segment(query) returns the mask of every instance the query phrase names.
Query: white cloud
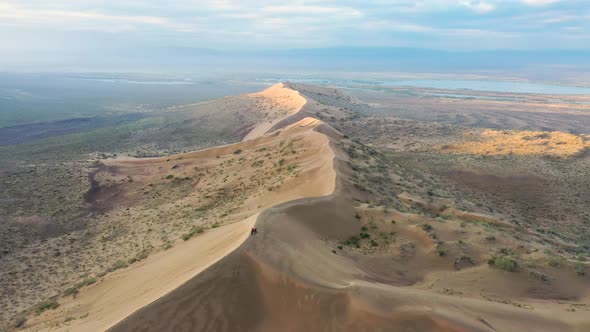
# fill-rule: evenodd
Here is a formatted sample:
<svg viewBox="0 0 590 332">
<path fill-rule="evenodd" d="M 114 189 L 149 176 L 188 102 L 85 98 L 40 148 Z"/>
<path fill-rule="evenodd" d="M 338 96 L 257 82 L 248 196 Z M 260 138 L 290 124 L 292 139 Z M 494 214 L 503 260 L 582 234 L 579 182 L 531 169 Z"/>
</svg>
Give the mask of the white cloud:
<svg viewBox="0 0 590 332">
<path fill-rule="evenodd" d="M 579 34 L 588 35 L 590 18 L 585 17 L 584 0 L 572 1 L 573 5 L 556 8 L 541 6 L 555 3 L 561 0 L 290 0 L 286 2 L 279 0 L 169 0 L 165 2 L 158 0 L 0 0 L 0 33 L 5 38 L 25 42 L 44 32 L 59 39 L 73 31 L 81 31 L 106 32 L 107 37 L 133 42 L 192 45 L 197 44 L 215 48 L 264 47 L 273 48 L 298 46 L 299 47 L 339 45 L 386 45 L 394 43 L 432 47 L 434 42 L 442 44 L 466 40 L 473 41 L 474 47 L 487 47 L 489 43 L 502 48 L 513 40 L 560 31 L 563 25 L 580 27 Z M 552 42 L 558 45 L 561 37 L 557 35 Z M 125 32 L 116 35 L 111 32 Z"/>
<path fill-rule="evenodd" d="M 116 26 L 127 29 L 133 24 L 166 26 L 171 24 L 166 18 L 154 16 L 130 15 L 115 15 L 89 11 L 80 11 L 49 9 L 35 9 L 0 3 L 0 18 L 4 24 L 21 25 L 25 26 L 36 25 L 46 25 L 67 27 L 76 24 L 78 28 L 83 28 L 96 27 L 97 22 L 101 27 L 109 25 L 110 30 L 116 29 Z"/>
<path fill-rule="evenodd" d="M 459 2 L 464 6 L 465 6 L 478 13 L 484 14 L 495 10 L 496 6 L 493 4 L 487 2 L 479 1 L 469 1 L 471 0 L 463 1 L 463 0 Z"/>
<path fill-rule="evenodd" d="M 543 6 L 559 2 L 562 0 L 521 0 L 521 2 L 531 6 Z"/>
<path fill-rule="evenodd" d="M 385 30 L 403 32 L 409 32 L 420 33 L 433 32 L 433 28 L 428 26 L 415 24 L 411 23 L 387 20 L 377 20 L 375 21 L 370 21 L 362 23 L 359 27 L 364 30 L 368 30 L 379 31 Z"/>
<path fill-rule="evenodd" d="M 576 26 L 566 26 L 568 27 L 563 27 L 562 30 L 570 32 L 579 32 L 584 30 L 580 27 Z"/>
<path fill-rule="evenodd" d="M 275 14 L 300 14 L 309 15 L 328 14 L 339 15 L 358 16 L 362 15 L 360 11 L 353 8 L 345 7 L 334 7 L 311 5 L 282 5 L 280 6 L 268 6 L 261 8 L 262 13 L 263 12 Z"/>
</svg>

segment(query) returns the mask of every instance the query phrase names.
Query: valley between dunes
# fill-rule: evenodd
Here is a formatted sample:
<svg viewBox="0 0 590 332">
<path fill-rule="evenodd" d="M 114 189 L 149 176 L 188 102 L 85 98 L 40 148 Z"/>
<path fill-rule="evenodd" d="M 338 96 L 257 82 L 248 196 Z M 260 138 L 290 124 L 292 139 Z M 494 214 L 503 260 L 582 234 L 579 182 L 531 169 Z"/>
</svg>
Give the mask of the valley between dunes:
<svg viewBox="0 0 590 332">
<path fill-rule="evenodd" d="M 239 143 L 160 158 L 129 159 L 125 158 L 105 160 L 92 174 L 93 187 L 89 193 L 92 210 L 109 211 L 116 204 L 123 211 L 141 209 L 157 203 L 163 213 L 172 213 L 176 206 L 215 206 L 215 212 L 207 215 L 208 229 L 196 227 L 187 239 L 131 265 L 108 274 L 100 281 L 83 288 L 74 296 L 60 299 L 60 307 L 27 319 L 26 329 L 38 331 L 362 331 L 589 331 L 590 282 L 573 271 L 539 263 L 534 274 L 501 270 L 486 263 L 496 249 L 510 247 L 523 256 L 542 260 L 543 243 L 529 242 L 530 251 L 520 248 L 525 242 L 503 234 L 517 227 L 492 215 L 463 211 L 400 189 L 395 192 L 365 190 L 356 182 L 359 177 L 370 178 L 399 171 L 379 167 L 382 157 L 372 149 L 354 141 L 331 125 L 329 119 L 336 120 L 350 116 L 348 109 L 342 105 L 326 106 L 319 98 L 354 104 L 358 102 L 327 89 L 311 90 L 284 82 L 249 97 L 269 106 L 265 119 L 252 127 Z M 172 184 L 183 189 L 188 180 L 193 186 L 179 193 L 174 205 L 159 204 L 157 189 Z M 378 196 L 393 201 L 397 207 L 385 208 L 368 203 Z M 214 187 L 227 182 L 228 189 L 218 196 L 203 188 Z M 257 226 L 258 234 L 250 237 L 250 229 Z M 358 169 L 364 163 L 372 166 Z"/>
</svg>

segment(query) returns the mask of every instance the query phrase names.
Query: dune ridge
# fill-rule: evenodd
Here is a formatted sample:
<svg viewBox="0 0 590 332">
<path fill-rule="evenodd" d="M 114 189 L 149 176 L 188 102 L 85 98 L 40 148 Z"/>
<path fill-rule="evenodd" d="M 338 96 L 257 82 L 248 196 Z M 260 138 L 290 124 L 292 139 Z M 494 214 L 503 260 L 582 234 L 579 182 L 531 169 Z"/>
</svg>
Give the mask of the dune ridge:
<svg viewBox="0 0 590 332">
<path fill-rule="evenodd" d="M 467 296 L 451 296 L 428 290 L 431 281 L 459 279 L 468 290 L 480 280 L 493 286 L 493 277 L 504 281 L 508 290 L 517 291 L 526 284 L 483 266 L 453 272 L 441 271 L 428 272 L 428 261 L 421 266 L 411 265 L 401 271 L 417 268 L 425 277 L 414 280 L 407 276 L 393 274 L 385 268 L 389 264 L 383 258 L 352 254 L 336 250 L 337 245 L 359 232 L 361 226 L 356 218 L 357 212 L 351 201 L 358 193 L 348 180 L 350 172 L 349 158 L 341 143 L 347 140 L 343 135 L 328 125 L 323 124 L 315 130 L 326 135 L 334 152 L 335 188 L 331 194 L 320 197 L 307 197 L 282 203 L 263 211 L 256 222 L 260 234 L 247 240 L 231 253 L 177 289 L 135 313 L 113 327 L 110 331 L 160 331 L 164 330 L 219 331 L 421 331 L 500 331 L 533 329 L 537 331 L 582 331 L 590 325 L 582 314 L 563 313 L 554 302 L 542 301 L 534 311 L 524 307 Z M 277 123 L 286 124 L 305 114 L 314 114 L 318 109 L 318 104 L 309 100 L 299 112 Z M 433 250 L 427 237 L 412 228 L 413 235 L 422 242 L 426 253 Z M 583 301 L 587 294 L 580 294 L 579 301 Z"/>
<path fill-rule="evenodd" d="M 304 142 L 301 144 L 314 152 L 313 156 L 301 155 L 300 176 L 285 189 L 262 198 L 263 202 L 247 200 L 235 215 L 239 220 L 204 233 L 195 238 L 152 256 L 137 265 L 114 273 L 99 283 L 82 290 L 75 298 L 62 300 L 59 309 L 42 315 L 29 321 L 27 327 L 36 330 L 53 330 L 50 325 L 71 317 L 81 317 L 60 328 L 70 331 L 106 330 L 141 308 L 155 301 L 183 284 L 239 247 L 249 236 L 249 229 L 255 225 L 259 216 L 278 204 L 303 197 L 329 195 L 334 191 L 336 178 L 332 162 L 334 155 L 328 138 L 316 129 L 326 125 L 318 119 L 305 118 L 265 136 L 263 131 L 270 129 L 268 123 L 252 129 L 251 134 L 243 142 L 160 158 L 127 158 L 108 160 L 103 163 L 122 174 L 133 172 L 135 181 L 141 181 L 141 177 L 149 178 L 154 171 L 152 165 L 200 160 L 204 163 L 217 158 L 221 155 L 231 155 L 236 151 L 249 151 L 263 148 L 288 138 Z M 283 88 L 283 84 L 278 84 L 254 96 L 280 102 L 289 101 L 299 95 L 296 91 Z M 292 115 L 301 109 L 304 103 L 299 100 L 290 111 Z M 287 116 L 274 121 L 273 125 Z"/>
<path fill-rule="evenodd" d="M 253 128 L 240 143 L 154 160 L 111 161 L 111 166 L 142 168 L 155 162 L 172 164 L 192 159 L 214 162 L 219 155 L 244 154 L 287 140 L 298 143 L 303 152 L 297 156 L 301 172 L 287 183 L 245 200 L 239 211 L 234 211 L 235 222 L 188 241 L 186 247 L 198 246 L 204 235 L 214 239 L 204 245 L 216 255 L 183 275 L 182 279 L 162 278 L 161 282 L 169 286 L 139 303 L 111 308 L 119 316 L 100 327 L 115 331 L 351 331 L 506 331 L 531 329 L 537 331 L 585 331 L 590 325 L 583 312 L 563 312 L 557 303 L 542 298 L 526 299 L 526 294 L 544 291 L 527 286 L 527 277 L 513 277 L 482 264 L 464 269 L 455 263 L 455 271 L 440 267 L 450 261 L 431 255 L 436 245 L 419 226 L 420 216 L 394 212 L 395 219 L 403 218 L 408 223 L 395 229 L 416 240 L 412 253 L 418 260 L 392 266 L 391 256 L 368 255 L 341 248 L 341 244 L 359 234 L 361 217 L 371 217 L 372 207 L 357 203 L 365 196 L 349 181 L 352 170 L 350 154 L 345 150 L 352 140 L 315 116 L 326 106 L 308 96 L 315 92 L 298 93 L 296 84 L 280 84 L 252 96 L 280 106 L 281 111 L 270 115 L 267 122 Z M 569 277 L 573 286 L 556 287 L 554 297 L 582 303 L 588 300 L 589 292 L 572 295 L 581 282 Z M 525 305 L 473 296 L 479 290 L 480 283 L 491 288 L 490 294 L 514 293 Z M 70 330 L 93 330 L 92 321 L 98 317 L 91 314 L 61 328 Z M 67 312 L 43 314 L 48 323 L 63 318 Z M 260 230 L 256 236 L 243 235 L 253 223 Z M 337 118 L 342 115 L 342 110 L 326 109 L 325 112 Z M 161 255 L 179 256 L 174 250 L 184 250 L 178 245 Z M 155 256 L 141 264 L 160 267 Z M 328 90 L 321 90 L 321 97 L 342 99 L 340 95 L 330 96 Z M 449 293 L 433 291 L 434 284 L 442 284 Z M 102 283 L 81 291 L 80 299 Z M 465 290 L 466 294 L 452 294 L 453 289 Z M 403 259 L 405 252 L 395 252 Z M 188 264 L 199 265 L 187 258 Z M 535 310 L 529 308 L 534 302 Z"/>
<path fill-rule="evenodd" d="M 247 141 L 259 137 L 272 130 L 275 125 L 285 119 L 297 114 L 303 108 L 307 101 L 298 91 L 292 89 L 283 83 L 278 83 L 260 92 L 247 95 L 251 98 L 258 99 L 263 101 L 263 110 L 268 112 L 265 120 L 256 124 L 241 141 Z"/>
</svg>

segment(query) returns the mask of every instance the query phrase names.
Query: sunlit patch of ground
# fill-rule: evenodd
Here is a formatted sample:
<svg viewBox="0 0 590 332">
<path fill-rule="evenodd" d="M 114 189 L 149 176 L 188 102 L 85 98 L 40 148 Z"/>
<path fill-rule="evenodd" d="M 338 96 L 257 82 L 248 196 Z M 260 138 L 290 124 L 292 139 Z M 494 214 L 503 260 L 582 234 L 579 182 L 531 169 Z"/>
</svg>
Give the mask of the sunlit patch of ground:
<svg viewBox="0 0 590 332">
<path fill-rule="evenodd" d="M 584 140 L 582 136 L 561 132 L 519 131 L 503 131 L 488 129 L 478 134 L 469 133 L 465 135 L 465 141 L 459 143 L 442 146 L 441 149 L 446 152 L 464 154 L 495 155 L 543 155 L 559 157 L 569 157 L 583 152 L 590 144 Z"/>
</svg>

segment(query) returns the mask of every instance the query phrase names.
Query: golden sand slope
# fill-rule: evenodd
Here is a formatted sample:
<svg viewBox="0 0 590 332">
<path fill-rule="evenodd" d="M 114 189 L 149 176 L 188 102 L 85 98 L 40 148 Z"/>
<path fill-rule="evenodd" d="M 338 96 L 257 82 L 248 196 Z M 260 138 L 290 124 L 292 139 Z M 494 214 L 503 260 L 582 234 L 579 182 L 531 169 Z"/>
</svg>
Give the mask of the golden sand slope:
<svg viewBox="0 0 590 332">
<path fill-rule="evenodd" d="M 238 247 L 248 237 L 250 229 L 254 224 L 258 213 L 240 222 L 232 224 L 209 231 L 195 239 L 185 242 L 152 256 L 131 268 L 119 271 L 97 284 L 84 290 L 74 299 L 69 298 L 63 301 L 58 311 L 52 312 L 48 315 L 41 317 L 34 328 L 43 330 L 53 325 L 64 322 L 68 317 L 72 320 L 59 328 L 70 331 L 103 331 L 147 304 L 152 302 L 183 284 L 188 280 Z"/>
<path fill-rule="evenodd" d="M 263 102 L 263 105 L 261 111 L 267 111 L 267 116 L 266 121 L 258 123 L 243 139 L 243 141 L 247 141 L 259 137 L 264 134 L 276 124 L 282 120 L 298 112 L 307 102 L 305 98 L 300 95 L 298 91 L 287 88 L 282 82 L 262 91 L 247 96 L 257 99 Z"/>
</svg>

